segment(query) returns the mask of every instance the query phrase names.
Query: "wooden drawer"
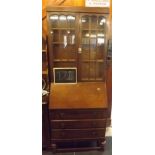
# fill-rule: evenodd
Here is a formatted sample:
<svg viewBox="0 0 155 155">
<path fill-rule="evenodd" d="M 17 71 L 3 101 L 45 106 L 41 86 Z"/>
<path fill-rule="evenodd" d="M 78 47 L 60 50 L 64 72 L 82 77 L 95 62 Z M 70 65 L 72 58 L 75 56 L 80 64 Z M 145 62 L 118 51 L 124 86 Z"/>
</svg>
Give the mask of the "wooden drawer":
<svg viewBox="0 0 155 155">
<path fill-rule="evenodd" d="M 71 129 L 61 130 L 53 129 L 52 132 L 52 139 L 74 139 L 78 138 L 76 139 L 85 138 L 93 138 L 104 137 L 105 135 L 105 128 L 102 128 L 98 129 Z"/>
<path fill-rule="evenodd" d="M 63 120 L 65 121 L 53 120 L 51 122 L 51 127 L 54 129 L 78 129 L 82 128 L 80 129 L 85 128 L 105 128 L 106 126 L 106 119 L 94 119 L 90 120 Z"/>
<path fill-rule="evenodd" d="M 79 119 L 102 119 L 107 117 L 107 109 L 102 109 L 104 110 L 98 109 L 100 110 L 51 110 L 50 113 L 50 119 L 53 120 L 64 120 Z"/>
</svg>

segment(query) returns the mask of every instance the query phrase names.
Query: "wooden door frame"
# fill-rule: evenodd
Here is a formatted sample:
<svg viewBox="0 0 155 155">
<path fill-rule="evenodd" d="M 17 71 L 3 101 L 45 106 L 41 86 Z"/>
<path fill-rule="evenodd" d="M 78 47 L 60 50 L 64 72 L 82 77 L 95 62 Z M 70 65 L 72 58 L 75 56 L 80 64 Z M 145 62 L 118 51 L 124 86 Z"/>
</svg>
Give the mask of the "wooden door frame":
<svg viewBox="0 0 155 155">
<path fill-rule="evenodd" d="M 78 20 L 79 22 L 78 15 L 76 13 L 72 12 L 59 12 L 51 11 L 53 12 L 48 12 L 47 15 L 47 21 L 48 25 L 47 23 L 48 29 L 48 35 L 47 33 L 48 37 L 48 41 L 49 45 L 48 43 L 49 49 L 49 59 L 50 71 L 49 69 L 50 74 L 49 72 L 51 79 L 50 77 L 50 82 L 53 82 L 54 81 L 53 72 L 54 63 L 53 59 L 54 61 L 53 56 L 53 49 L 52 44 L 49 43 L 52 42 L 51 36 L 50 33 L 50 29 L 51 31 L 50 26 L 51 26 L 50 23 L 50 16 L 53 15 L 72 15 L 76 17 L 75 26 L 75 34 L 77 37 L 75 37 L 75 42 L 79 42 L 77 41 L 79 40 L 78 37 Z M 76 55 L 76 59 L 77 61 L 78 60 L 77 55 L 78 57 L 77 52 L 78 48 L 78 44 L 76 43 L 75 45 Z M 76 66 L 78 69 L 78 62 L 76 61 Z"/>
</svg>

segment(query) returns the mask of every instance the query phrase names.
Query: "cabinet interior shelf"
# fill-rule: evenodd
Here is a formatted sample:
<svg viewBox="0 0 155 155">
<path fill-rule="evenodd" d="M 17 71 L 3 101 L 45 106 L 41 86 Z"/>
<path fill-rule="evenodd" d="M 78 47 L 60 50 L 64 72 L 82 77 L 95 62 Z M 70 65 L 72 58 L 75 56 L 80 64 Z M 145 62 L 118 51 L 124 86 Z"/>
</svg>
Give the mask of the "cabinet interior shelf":
<svg viewBox="0 0 155 155">
<path fill-rule="evenodd" d="M 52 44 L 64 44 L 64 42 L 52 42 Z M 66 43 L 68 44 L 66 45 L 76 45 L 74 44 Z"/>
<path fill-rule="evenodd" d="M 75 30 L 75 28 L 51 28 L 51 30 Z"/>
<path fill-rule="evenodd" d="M 57 62 L 76 62 L 76 60 L 74 59 L 55 59 L 52 61 Z M 100 63 L 101 61 L 101 63 L 105 61 L 101 59 L 97 59 L 99 60 L 82 60 L 82 62 L 96 62 Z"/>
<path fill-rule="evenodd" d="M 103 59 L 100 59 L 96 60 L 82 60 L 82 62 L 104 62 L 104 60 Z"/>
<path fill-rule="evenodd" d="M 76 62 L 76 60 L 74 59 L 55 59 L 52 61 L 57 62 Z"/>
<path fill-rule="evenodd" d="M 90 28 L 82 28 L 81 31 L 90 31 L 88 30 L 93 31 L 100 31 L 104 32 L 105 31 L 101 28 L 94 29 Z"/>
</svg>

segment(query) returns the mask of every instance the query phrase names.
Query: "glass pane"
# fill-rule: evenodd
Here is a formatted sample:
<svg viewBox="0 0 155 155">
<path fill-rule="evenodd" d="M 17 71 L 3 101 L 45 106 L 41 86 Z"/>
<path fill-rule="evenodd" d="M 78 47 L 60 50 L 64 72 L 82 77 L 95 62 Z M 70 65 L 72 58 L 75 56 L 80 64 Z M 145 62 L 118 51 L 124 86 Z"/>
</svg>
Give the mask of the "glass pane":
<svg viewBox="0 0 155 155">
<path fill-rule="evenodd" d="M 75 31 L 68 30 L 67 32 L 68 36 L 67 39 L 67 43 L 73 45 L 75 44 Z"/>
<path fill-rule="evenodd" d="M 84 80 L 88 80 L 89 74 L 89 63 L 85 62 L 82 63 L 81 74 L 81 79 Z"/>
<path fill-rule="evenodd" d="M 50 16 L 51 24 L 52 29 L 53 28 L 57 28 L 58 26 L 58 15 L 54 15 Z"/>
<path fill-rule="evenodd" d="M 98 46 L 98 50 L 96 54 L 96 59 L 102 59 L 103 61 L 104 57 L 104 46 Z"/>
<path fill-rule="evenodd" d="M 100 16 L 98 20 L 98 28 L 100 29 L 104 29 L 106 20 L 105 17 L 101 16 Z"/>
<path fill-rule="evenodd" d="M 64 52 L 65 52 L 64 56 L 67 60 L 68 58 L 68 61 L 76 61 L 76 51 L 77 53 L 75 45 L 72 45 L 68 44 L 67 47 L 66 47 Z"/>
<path fill-rule="evenodd" d="M 82 28 L 85 29 L 89 29 L 89 16 L 83 16 L 81 19 Z"/>
<path fill-rule="evenodd" d="M 96 68 L 94 67 L 96 67 L 95 65 L 96 63 L 94 62 L 90 62 L 90 75 L 89 79 L 91 80 L 95 80 L 95 72 Z"/>
<path fill-rule="evenodd" d="M 90 59 L 92 60 L 96 59 L 96 53 L 97 49 L 96 38 L 97 40 L 96 35 L 96 31 L 91 31 L 90 40 Z"/>
<path fill-rule="evenodd" d="M 89 31 L 85 30 L 83 31 L 82 32 L 82 46 L 81 44 L 82 50 L 82 55 L 81 53 L 82 59 L 89 59 Z"/>
<path fill-rule="evenodd" d="M 97 48 L 98 46 L 96 58 L 99 59 L 103 59 L 104 57 L 104 48 L 105 40 L 105 36 L 103 31 L 98 31 L 97 38 Z"/>
<path fill-rule="evenodd" d="M 95 15 L 87 16 L 83 16 L 81 20 L 81 45 L 82 49 L 81 58 L 81 80 L 96 81 L 101 80 L 101 81 L 103 80 L 104 62 L 104 52 L 105 36 L 104 29 L 105 23 L 105 19 L 103 16 L 99 16 L 99 17 Z"/>
<path fill-rule="evenodd" d="M 98 39 L 99 38 L 101 38 L 105 37 L 104 31 L 100 30 L 99 30 L 97 34 Z"/>
<path fill-rule="evenodd" d="M 91 19 L 91 29 L 96 29 L 97 27 L 97 16 L 92 16 Z"/>
<path fill-rule="evenodd" d="M 59 18 L 59 27 L 62 28 L 66 28 L 67 26 L 67 17 L 64 15 L 60 15 Z"/>
<path fill-rule="evenodd" d="M 68 16 L 67 17 L 68 28 L 74 28 L 75 26 L 75 17 L 70 15 Z"/>
<path fill-rule="evenodd" d="M 57 30 L 53 30 L 49 33 L 51 33 L 53 43 L 54 42 L 59 42 L 59 31 Z"/>
<path fill-rule="evenodd" d="M 53 47 L 53 56 L 54 60 L 57 59 L 63 59 L 64 58 L 63 55 L 64 49 L 63 45 L 59 44 L 54 44 Z"/>
<path fill-rule="evenodd" d="M 83 32 L 82 30 L 82 44 L 89 44 L 89 31 L 88 30 L 84 30 Z"/>
<path fill-rule="evenodd" d="M 96 65 L 96 79 L 98 80 L 102 80 L 103 78 L 103 73 L 104 67 L 103 62 L 97 62 Z"/>
<path fill-rule="evenodd" d="M 61 30 L 60 33 L 60 43 L 61 41 L 64 45 L 65 48 L 68 44 L 74 45 L 75 43 L 75 31 L 71 30 Z"/>
<path fill-rule="evenodd" d="M 67 61 L 74 62 L 76 58 L 76 53 L 75 46 L 71 45 L 67 45 L 65 48 L 63 44 L 54 44 L 53 47 L 53 54 L 54 60 L 55 62 L 62 61 Z"/>
<path fill-rule="evenodd" d="M 65 45 L 63 46 L 67 46 L 67 31 L 65 30 L 61 30 L 60 33 L 60 42 L 61 42 Z"/>
<path fill-rule="evenodd" d="M 101 46 L 104 44 L 105 40 L 104 38 L 98 38 L 97 41 L 98 45 Z"/>
</svg>

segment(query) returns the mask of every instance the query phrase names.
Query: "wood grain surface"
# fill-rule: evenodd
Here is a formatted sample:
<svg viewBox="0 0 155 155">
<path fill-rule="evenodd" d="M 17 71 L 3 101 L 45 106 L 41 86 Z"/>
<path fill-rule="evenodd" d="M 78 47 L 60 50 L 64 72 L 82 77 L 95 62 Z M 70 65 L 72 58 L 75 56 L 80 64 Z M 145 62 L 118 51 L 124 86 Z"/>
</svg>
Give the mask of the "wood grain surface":
<svg viewBox="0 0 155 155">
<path fill-rule="evenodd" d="M 78 109 L 87 108 L 85 109 L 92 108 L 107 108 L 107 99 L 106 86 L 104 82 L 83 82 L 85 83 L 69 84 L 51 84 L 50 102 L 49 107 L 51 109 Z"/>
</svg>

